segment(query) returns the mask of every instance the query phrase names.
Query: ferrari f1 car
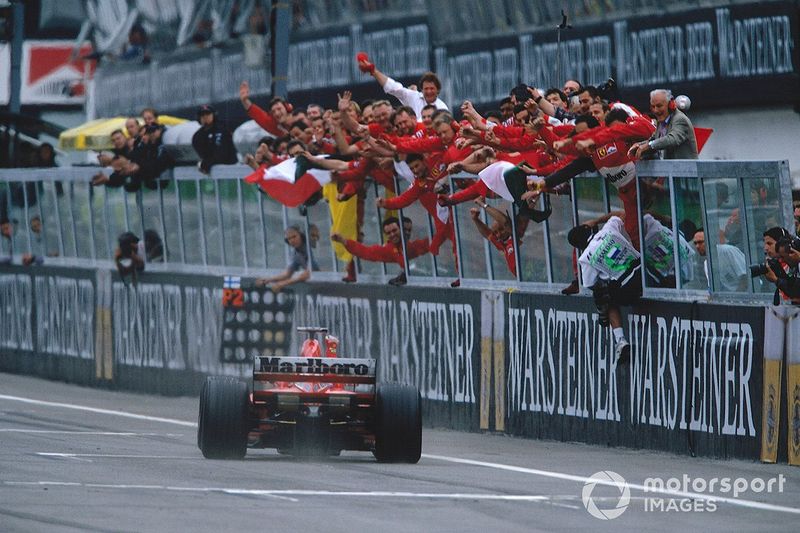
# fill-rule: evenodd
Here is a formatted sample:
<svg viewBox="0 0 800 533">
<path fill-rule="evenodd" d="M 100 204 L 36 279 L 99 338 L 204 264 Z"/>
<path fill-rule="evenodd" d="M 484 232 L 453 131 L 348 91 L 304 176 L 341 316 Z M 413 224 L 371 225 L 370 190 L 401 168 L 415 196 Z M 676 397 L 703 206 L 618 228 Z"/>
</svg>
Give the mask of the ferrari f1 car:
<svg viewBox="0 0 800 533">
<path fill-rule="evenodd" d="M 417 463 L 421 455 L 421 401 L 417 387 L 395 383 L 376 383 L 376 359 L 337 358 L 338 340 L 324 328 L 302 327 L 297 330 L 307 333 L 298 357 L 256 356 L 254 362 L 252 389 L 242 380 L 226 377 L 208 377 L 201 391 L 197 440 L 203 456 L 213 459 L 242 459 L 248 448 L 277 448 L 279 452 L 301 455 L 337 454 L 342 450 L 371 451 L 379 462 Z M 321 353 L 323 345 L 316 337 L 318 333 L 323 335 L 325 354 Z"/>
</svg>

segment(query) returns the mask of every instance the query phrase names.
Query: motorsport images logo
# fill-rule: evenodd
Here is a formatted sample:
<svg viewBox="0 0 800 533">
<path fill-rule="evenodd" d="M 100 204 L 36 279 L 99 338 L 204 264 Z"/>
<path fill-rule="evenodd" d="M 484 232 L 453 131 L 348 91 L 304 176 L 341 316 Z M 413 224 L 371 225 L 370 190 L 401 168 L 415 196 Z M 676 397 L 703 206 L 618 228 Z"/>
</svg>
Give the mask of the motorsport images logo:
<svg viewBox="0 0 800 533">
<path fill-rule="evenodd" d="M 612 471 L 601 471 L 592 475 L 585 484 L 582 491 L 582 501 L 587 511 L 594 517 L 603 520 L 612 520 L 622 515 L 630 504 L 630 489 L 625 479 L 617 473 Z M 598 485 L 615 487 L 619 492 L 618 496 L 606 497 L 594 495 L 595 489 Z"/>
</svg>

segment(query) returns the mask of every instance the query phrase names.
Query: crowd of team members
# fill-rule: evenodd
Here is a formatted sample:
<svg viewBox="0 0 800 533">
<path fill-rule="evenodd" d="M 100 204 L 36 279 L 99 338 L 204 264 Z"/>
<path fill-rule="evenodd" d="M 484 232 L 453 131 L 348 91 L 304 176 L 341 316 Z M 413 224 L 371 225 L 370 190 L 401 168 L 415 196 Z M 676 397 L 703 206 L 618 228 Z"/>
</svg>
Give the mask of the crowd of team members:
<svg viewBox="0 0 800 533">
<path fill-rule="evenodd" d="M 304 110 L 295 109 L 284 99 L 275 97 L 263 108 L 252 102 L 247 81 L 240 85 L 240 99 L 248 115 L 276 138 L 270 143 L 264 142 L 245 161 L 254 168 L 276 165 L 291 157 L 306 159 L 311 166 L 331 171 L 338 188 L 338 201 L 358 196 L 358 228 L 362 226 L 366 179 L 370 178 L 387 192 L 377 199 L 377 207 L 392 211 L 419 201 L 434 221 L 435 231 L 430 241 L 403 239 L 399 221 L 393 217 L 385 220 L 386 243 L 370 245 L 334 233 L 331 240 L 343 244 L 354 256 L 369 260 L 397 263 L 403 270 L 410 259 L 428 252 L 438 254 L 446 239 L 451 241 L 455 253 L 452 205 L 471 200 L 478 205 L 469 211 L 478 231 L 505 255 L 510 272 L 517 272 L 514 236 L 522 236 L 530 220 L 540 222 L 551 214 L 546 194 L 570 188 L 569 179 L 587 170 L 597 171 L 616 187 L 624 209 L 599 232 L 572 231 L 570 242 L 585 252 L 580 256 L 585 286 L 597 286 L 596 297 L 603 319 L 613 327 L 619 358 L 628 352 L 617 306 L 641 293 L 640 245 L 634 160 L 645 157 L 697 158 L 696 140 L 688 118 L 677 109 L 668 90 L 655 90 L 651 95 L 652 118 L 613 98 L 613 83 L 599 88 L 568 80 L 561 89 L 553 88 L 543 91 L 523 85 L 513 88 L 497 110 L 482 117 L 469 100 L 461 105 L 462 120 L 458 121 L 440 98 L 441 82 L 434 73 L 424 73 L 417 86 L 405 87 L 376 68 L 363 53 L 356 58 L 361 71 L 374 77 L 386 94 L 395 97 L 402 105 L 395 107 L 386 99 L 355 103 L 348 91 L 339 96 L 337 110 L 311 105 Z M 515 203 L 517 216 L 512 222 L 507 212 L 487 205 L 485 198 L 500 198 Z M 461 190 L 450 191 L 448 176 L 463 171 L 479 175 L 479 180 L 453 180 Z M 591 253 L 608 254 L 608 246 L 616 246 L 625 253 L 616 254 L 616 263 L 598 261 Z M 412 184 L 403 192 L 395 191 L 395 175 L 406 177 Z M 356 281 L 355 262 L 350 262 L 344 282 Z M 404 270 L 391 284 L 405 284 Z M 479 210 L 485 209 L 491 223 L 486 225 Z M 577 292 L 577 282 L 566 291 Z"/>
<path fill-rule="evenodd" d="M 551 88 L 544 92 L 520 85 L 500 103 L 499 110 L 482 117 L 468 100 L 461 107 L 463 118 L 459 123 L 438 96 L 442 84 L 434 73 L 423 74 L 418 86 L 406 88 L 379 70 L 363 54 L 358 57 L 360 70 L 373 76 L 387 94 L 396 97 L 402 104 L 395 108 L 385 99 L 355 103 L 347 91 L 339 97 L 338 109 L 326 110 L 315 104 L 298 111 L 282 98 L 273 98 L 264 109 L 251 101 L 246 81 L 240 87 L 240 98 L 249 116 L 276 138 L 271 144 L 263 143 L 247 161 L 253 166 L 278 164 L 285 158 L 302 155 L 314 165 L 331 170 L 339 188 L 339 200 L 358 195 L 362 200 L 367 176 L 390 192 L 378 201 L 378 207 L 396 210 L 418 200 L 433 218 L 436 230 L 428 248 L 435 255 L 445 240 L 453 240 L 453 223 L 447 209 L 454 204 L 475 199 L 480 207 L 485 206 L 484 197 L 500 197 L 516 203 L 520 217 L 514 221 L 518 235 L 523 233 L 528 220 L 542 221 L 549 214 L 547 201 L 542 209 L 535 209 L 539 194 L 567 187 L 570 178 L 586 170 L 597 170 L 618 188 L 625 210 L 625 228 L 635 248 L 639 248 L 634 160 L 660 148 L 651 141 L 657 130 L 653 120 L 622 102 L 604 100 L 599 89 L 569 79 L 561 89 Z M 471 212 L 480 232 L 506 254 L 510 271 L 516 270 L 511 243 L 511 221 L 505 213 L 490 211 L 492 226 L 485 226 L 476 209 Z M 480 180 L 464 183 L 462 191 L 447 191 L 447 175 L 464 170 L 480 175 Z M 402 253 L 376 256 L 350 240 L 343 243 L 356 255 L 370 259 L 402 262 Z M 393 198 L 395 174 L 408 177 L 413 184 L 402 194 Z M 670 107 L 667 91 L 654 91 L 654 109 Z M 692 131 L 670 145 L 693 145 L 693 158 L 698 156 Z M 355 279 L 351 264 L 346 281 Z"/>
</svg>

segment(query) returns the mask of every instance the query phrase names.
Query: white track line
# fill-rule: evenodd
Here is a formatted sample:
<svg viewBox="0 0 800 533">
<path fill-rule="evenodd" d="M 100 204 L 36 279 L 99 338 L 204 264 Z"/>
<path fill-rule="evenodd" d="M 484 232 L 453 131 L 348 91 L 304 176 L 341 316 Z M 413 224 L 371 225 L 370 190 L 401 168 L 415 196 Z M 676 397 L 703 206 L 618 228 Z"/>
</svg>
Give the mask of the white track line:
<svg viewBox="0 0 800 533">
<path fill-rule="evenodd" d="M 63 430 L 42 430 L 15 428 L 0 428 L 0 433 L 13 433 L 36 434 L 53 434 L 76 435 L 118 436 L 150 436 L 173 437 L 182 437 L 184 434 L 162 433 L 119 432 L 97 431 Z"/>
<path fill-rule="evenodd" d="M 54 407 L 58 407 L 89 412 L 100 414 L 105 414 L 150 421 L 161 422 L 188 427 L 197 427 L 197 423 L 180 420 L 167 418 L 155 417 L 120 411 L 96 408 L 85 406 L 55 402 L 51 402 L 21 397 L 4 395 L 0 395 L 0 400 L 5 400 L 14 401 L 36 405 Z"/>
<path fill-rule="evenodd" d="M 35 455 L 50 457 L 73 458 L 83 458 L 87 457 L 100 458 L 112 458 L 135 459 L 169 459 L 173 460 L 188 459 L 184 456 L 169 456 L 147 455 L 121 454 L 101 454 L 79 453 L 42 452 L 35 452 Z"/>
<path fill-rule="evenodd" d="M 651 493 L 663 494 L 675 498 L 687 498 L 727 503 L 736 506 L 762 510 L 795 514 L 800 515 L 800 508 L 795 508 L 749 500 L 720 496 L 715 494 L 699 493 L 687 491 L 675 491 L 667 489 L 656 489 L 633 483 L 627 483 L 630 489 Z M 600 481 L 583 476 L 545 470 L 528 468 L 498 463 L 480 461 L 448 456 L 429 454 L 423 454 L 424 458 L 454 463 L 494 469 L 584 483 L 591 482 L 603 485 L 618 487 L 617 483 Z M 0 395 L 0 400 L 17 401 L 37 405 L 65 408 L 84 411 L 173 424 L 188 427 L 197 427 L 196 423 L 181 420 L 141 415 L 121 411 L 101 409 L 85 406 L 54 402 L 49 402 L 28 398 L 4 395 Z M 279 494 L 281 491 L 266 491 L 272 494 Z M 324 494 L 324 491 L 311 491 L 317 493 Z M 530 498 L 533 496 L 518 496 L 522 498 Z M 547 498 L 539 495 L 535 498 Z M 293 491 L 299 494 L 304 491 Z M 382 493 L 368 493 L 378 495 Z M 473 497 L 477 495 L 463 495 Z"/>
<path fill-rule="evenodd" d="M 219 493 L 237 495 L 283 497 L 300 496 L 347 497 L 362 497 L 430 499 L 509 501 L 540 502 L 550 502 L 552 496 L 517 494 L 452 493 L 422 493 L 402 491 L 340 491 L 289 489 L 250 489 L 215 487 L 183 487 L 152 485 L 109 484 L 87 483 L 67 483 L 46 481 L 30 482 L 4 481 L 3 485 L 16 486 L 61 486 L 127 490 L 156 490 L 176 492 L 211 493 Z"/>
<path fill-rule="evenodd" d="M 630 489 L 651 493 L 663 494 L 675 498 L 697 499 L 718 502 L 722 502 L 737 506 L 762 510 L 800 514 L 800 509 L 748 500 L 721 496 L 711 493 L 702 493 L 653 488 L 638 484 L 628 482 L 627 484 Z M 590 482 L 602 485 L 620 487 L 616 482 L 598 480 L 582 476 L 551 471 L 514 466 L 497 463 L 479 461 L 447 456 L 423 454 L 425 458 L 455 463 L 489 468 L 577 482 L 584 483 Z"/>
</svg>

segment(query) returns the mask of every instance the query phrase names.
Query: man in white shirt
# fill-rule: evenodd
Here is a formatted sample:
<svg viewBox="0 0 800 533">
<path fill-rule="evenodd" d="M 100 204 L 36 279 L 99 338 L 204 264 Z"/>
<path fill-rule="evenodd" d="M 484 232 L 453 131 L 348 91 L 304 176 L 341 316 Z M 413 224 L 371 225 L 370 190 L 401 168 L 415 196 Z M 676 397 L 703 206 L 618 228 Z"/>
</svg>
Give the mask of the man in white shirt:
<svg viewBox="0 0 800 533">
<path fill-rule="evenodd" d="M 359 55 L 359 69 L 374 77 L 387 94 L 394 96 L 404 105 L 413 108 L 418 121 L 422 121 L 422 108 L 428 105 L 435 105 L 437 109 L 449 110 L 446 104 L 438 97 L 441 90 L 441 82 L 434 72 L 425 72 L 420 79 L 419 84 L 420 90 L 405 87 L 400 83 L 389 77 L 377 69 L 374 64 L 370 63 L 365 55 Z"/>
<path fill-rule="evenodd" d="M 749 278 L 747 262 L 744 253 L 736 247 L 728 244 L 717 244 L 714 277 L 716 290 L 730 292 L 747 292 Z M 694 234 L 693 241 L 698 253 L 704 258 L 704 271 L 708 280 L 708 267 L 706 241 L 704 230 L 701 228 Z"/>
<path fill-rule="evenodd" d="M 640 254 L 633 246 L 624 228 L 623 219 L 613 215 L 598 232 L 596 226 L 581 225 L 573 228 L 568 235 L 568 240 L 574 247 L 584 250 L 579 259 L 583 286 L 592 289 L 595 303 L 599 312 L 601 325 L 611 327 L 615 345 L 614 351 L 617 365 L 626 364 L 630 356 L 630 343 L 625 339 L 620 305 L 629 305 L 638 300 L 642 293 L 641 266 Z"/>
</svg>

